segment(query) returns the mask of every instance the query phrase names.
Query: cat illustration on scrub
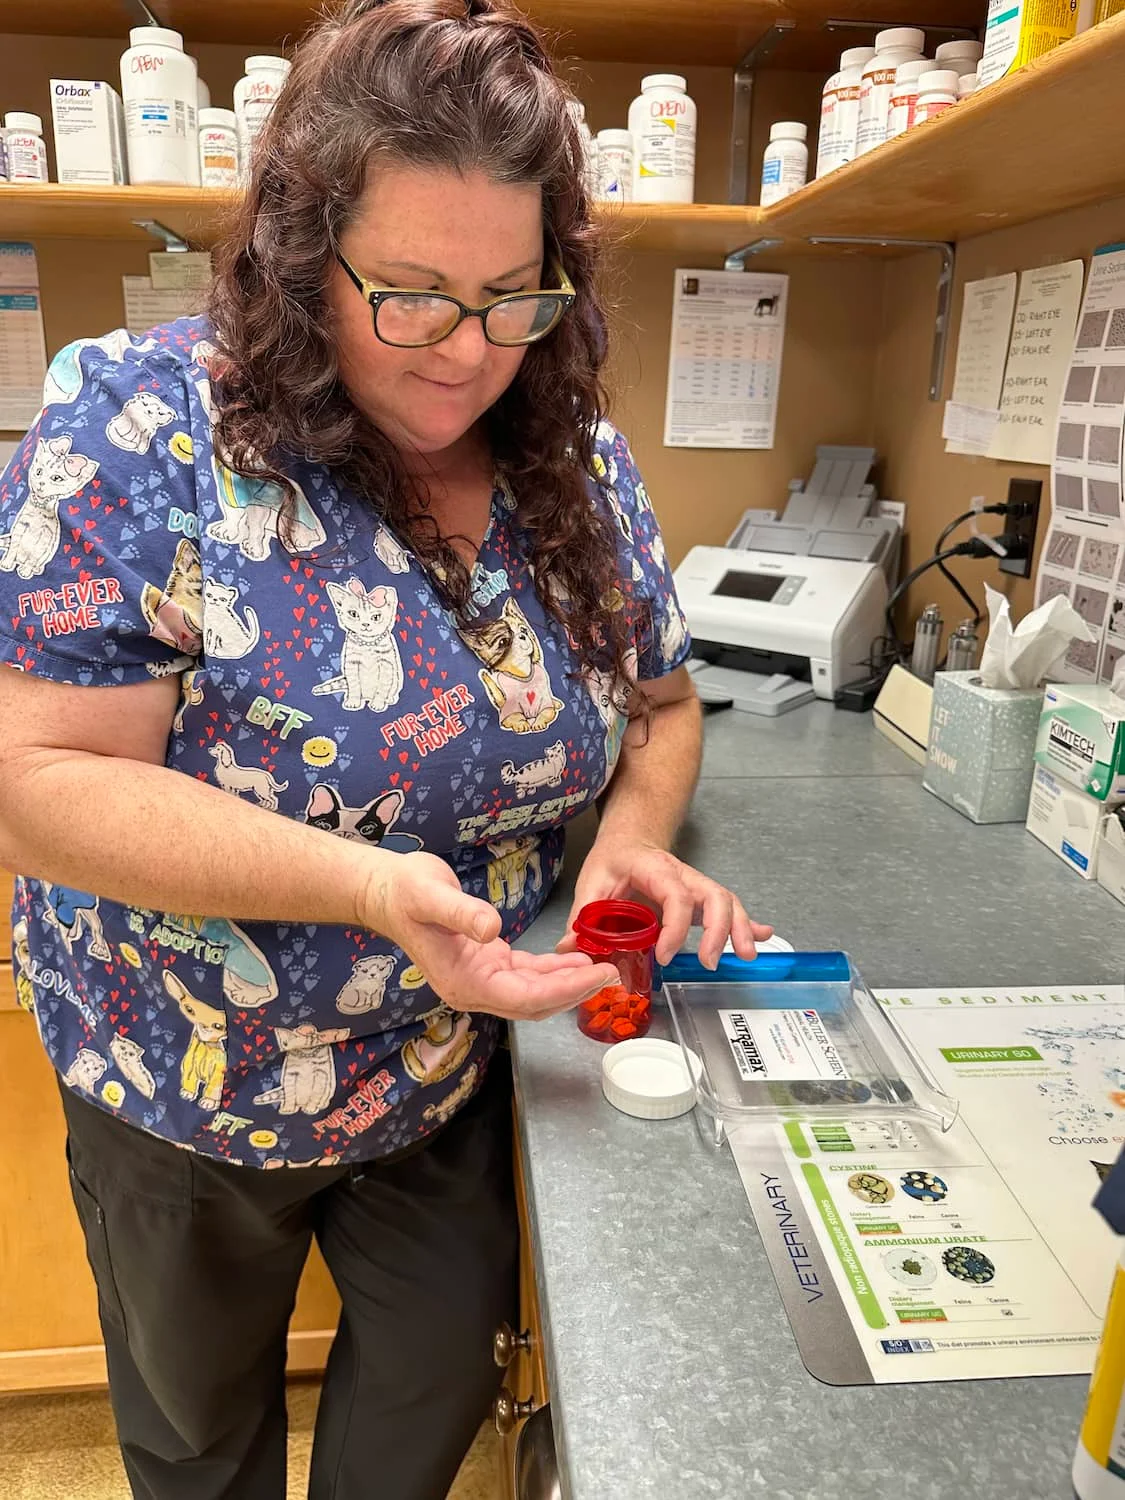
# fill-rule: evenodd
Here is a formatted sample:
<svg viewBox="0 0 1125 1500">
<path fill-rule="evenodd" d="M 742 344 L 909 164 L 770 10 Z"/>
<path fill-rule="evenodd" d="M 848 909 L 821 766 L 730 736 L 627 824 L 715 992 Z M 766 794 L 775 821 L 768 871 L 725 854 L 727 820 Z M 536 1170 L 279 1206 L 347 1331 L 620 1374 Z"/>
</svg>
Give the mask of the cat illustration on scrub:
<svg viewBox="0 0 1125 1500">
<path fill-rule="evenodd" d="M 548 748 L 544 755 L 517 767 L 513 761 L 507 760 L 501 764 L 500 773 L 503 782 L 516 788 L 517 797 L 521 799 L 542 787 L 549 786 L 558 787 L 566 770 L 567 760 L 565 743 L 560 739 Z"/>
<path fill-rule="evenodd" d="M 10 533 L 0 536 L 0 571 L 16 572 L 21 579 L 31 579 L 42 573 L 57 553 L 61 539 L 59 508 L 61 501 L 71 498 L 92 481 L 99 468 L 98 462 L 72 450 L 72 438 L 68 436 L 38 440 L 28 474 L 29 495 L 15 516 Z"/>
<path fill-rule="evenodd" d="M 505 603 L 499 619 L 464 628 L 461 636 L 484 664 L 478 675 L 498 715 L 501 728 L 520 734 L 544 731 L 552 724 L 565 705 L 555 697 L 543 660 L 542 645 L 515 598 L 509 598 Z"/>
<path fill-rule="evenodd" d="M 44 406 L 73 403 L 83 386 L 84 377 L 80 361 L 81 352 L 86 348 L 95 347 L 103 351 L 109 360 L 123 363 L 126 352 L 139 354 L 156 348 L 156 340 L 149 338 L 135 342 L 126 329 L 119 329 L 99 339 L 84 338 L 73 341 L 58 352 L 52 360 L 44 382 L 43 399 Z"/>
<path fill-rule="evenodd" d="M 248 561 L 263 562 L 268 559 L 272 542 L 296 552 L 310 551 L 324 543 L 326 536 L 324 527 L 300 486 L 290 479 L 288 485 L 293 497 L 292 513 L 285 523 L 281 523 L 282 503 L 285 497 L 282 487 L 271 480 L 250 478 L 236 473 L 214 460 L 212 466 L 223 519 L 208 525 L 205 531 L 210 539 L 237 548 Z M 284 532 L 284 543 L 279 532 L 279 524 Z"/>
<path fill-rule="evenodd" d="M 365 808 L 351 808 L 344 805 L 337 788 L 325 783 L 317 783 L 312 789 L 305 812 L 306 822 L 315 827 L 355 841 L 363 841 L 391 852 L 414 852 L 422 847 L 422 840 L 413 834 L 391 832 L 405 804 L 405 795 L 399 788 L 386 792 Z"/>
<path fill-rule="evenodd" d="M 183 538 L 177 546 L 171 570 L 163 589 L 147 582 L 141 594 L 141 609 L 153 638 L 184 654 L 197 655 L 202 645 L 203 613 L 203 581 L 200 554 L 194 543 Z"/>
<path fill-rule="evenodd" d="M 109 421 L 105 429 L 106 438 L 120 449 L 141 454 L 147 454 L 153 438 L 160 429 L 174 421 L 176 414 L 166 403 L 150 392 L 141 392 L 127 400 L 119 413 Z"/>
<path fill-rule="evenodd" d="M 192 1035 L 181 1061 L 181 1098 L 197 1103 L 203 1111 L 214 1112 L 220 1103 L 226 1067 L 226 1049 L 227 1021 L 224 1012 L 193 997 L 171 969 L 165 969 L 163 979 L 165 989 L 192 1026 Z"/>
<path fill-rule="evenodd" d="M 300 1112 L 309 1115 L 318 1114 L 328 1107 L 336 1090 L 336 1073 L 332 1044 L 346 1040 L 350 1034 L 349 1028 L 318 1029 L 308 1024 L 292 1028 L 274 1028 L 278 1046 L 284 1054 L 279 1086 L 256 1096 L 254 1102 L 259 1105 L 276 1105 L 283 1116 Z"/>
<path fill-rule="evenodd" d="M 337 996 L 336 1007 L 342 1013 L 350 1015 L 360 1014 L 379 1009 L 383 1005 L 386 985 L 394 971 L 396 959 L 390 955 L 369 955 L 355 961 L 351 975 Z"/>
<path fill-rule="evenodd" d="M 63 1082 L 69 1087 L 79 1089 L 92 1094 L 97 1083 L 105 1072 L 108 1066 L 104 1058 L 89 1048 L 80 1048 L 63 1078 Z"/>
<path fill-rule="evenodd" d="M 403 668 L 394 630 L 398 609 L 398 593 L 393 587 L 380 585 L 367 592 L 359 578 L 352 577 L 346 587 L 329 581 L 326 588 L 340 626 L 345 633 L 339 675 L 312 687 L 313 695 L 343 694 L 342 709 L 356 711 L 367 708 L 380 713 L 398 701 L 404 686 Z"/>
<path fill-rule="evenodd" d="M 151 1100 L 155 1097 L 156 1085 L 154 1077 L 142 1060 L 145 1049 L 129 1038 L 117 1033 L 111 1041 L 109 1049 L 122 1076 L 145 1097 Z"/>
<path fill-rule="evenodd" d="M 209 577 L 203 584 L 203 647 L 205 655 L 219 659 L 236 660 L 246 656 L 257 646 L 260 636 L 260 628 L 256 612 L 248 605 L 243 608 L 243 619 L 234 609 L 240 597 L 237 587 L 224 585 Z"/>
</svg>

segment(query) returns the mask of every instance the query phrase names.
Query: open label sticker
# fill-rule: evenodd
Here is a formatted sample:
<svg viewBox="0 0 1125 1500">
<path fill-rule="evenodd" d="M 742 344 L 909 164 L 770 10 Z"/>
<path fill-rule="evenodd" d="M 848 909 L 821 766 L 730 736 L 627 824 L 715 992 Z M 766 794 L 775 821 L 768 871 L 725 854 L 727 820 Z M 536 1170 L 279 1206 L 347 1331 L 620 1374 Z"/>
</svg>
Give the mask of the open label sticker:
<svg viewBox="0 0 1125 1500">
<path fill-rule="evenodd" d="M 783 1080 L 846 1080 L 850 1076 L 816 1009 L 777 1009 L 762 1011 L 720 1010 L 719 1015 L 743 1082 Z"/>
</svg>

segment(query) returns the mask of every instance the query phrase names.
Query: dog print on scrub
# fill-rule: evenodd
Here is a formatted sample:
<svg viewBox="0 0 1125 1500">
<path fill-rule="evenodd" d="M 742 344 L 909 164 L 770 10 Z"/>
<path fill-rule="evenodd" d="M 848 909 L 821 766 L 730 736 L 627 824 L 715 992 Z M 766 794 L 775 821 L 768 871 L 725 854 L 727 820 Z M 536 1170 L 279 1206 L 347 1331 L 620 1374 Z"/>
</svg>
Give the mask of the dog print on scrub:
<svg viewBox="0 0 1125 1500">
<path fill-rule="evenodd" d="M 456 1017 L 443 1005 L 423 1018 L 429 1023 L 423 1035 L 406 1043 L 401 1050 L 402 1061 L 410 1077 L 422 1084 L 431 1085 L 442 1081 L 462 1065 L 469 1053 L 478 1033 L 470 1029 L 470 1016 L 463 1012 Z"/>
<path fill-rule="evenodd" d="M 236 1010 L 256 1009 L 276 998 L 279 993 L 279 985 L 275 974 L 264 954 L 241 927 L 226 918 L 206 918 L 200 925 L 201 934 L 212 944 L 226 949 L 223 959 L 223 990 L 226 1001 Z"/>
<path fill-rule="evenodd" d="M 28 473 L 29 496 L 15 516 L 10 534 L 0 537 L 0 571 L 15 572 L 22 579 L 30 579 L 42 573 L 58 552 L 61 539 L 59 508 L 61 501 L 71 498 L 92 481 L 99 468 L 98 462 L 72 450 L 72 438 L 68 435 L 38 441 Z"/>
<path fill-rule="evenodd" d="M 336 1072 L 332 1044 L 346 1040 L 350 1034 L 349 1028 L 318 1029 L 310 1024 L 293 1028 L 274 1028 L 277 1043 L 284 1055 L 279 1086 L 254 1097 L 255 1105 L 275 1105 L 283 1116 L 300 1112 L 309 1115 L 321 1113 L 330 1103 L 336 1088 Z"/>
<path fill-rule="evenodd" d="M 542 890 L 543 875 L 537 839 L 508 837 L 490 841 L 487 846 L 492 858 L 487 870 L 489 901 L 498 908 L 517 908 L 524 900 L 529 874 L 531 879 L 531 888 L 536 891 Z"/>
<path fill-rule="evenodd" d="M 181 699 L 172 724 L 175 733 L 180 734 L 184 733 L 184 716 L 187 709 L 200 706 L 204 700 L 204 694 L 198 680 L 203 676 L 201 669 L 194 669 L 183 673 L 181 681 Z"/>
<path fill-rule="evenodd" d="M 510 760 L 503 761 L 500 768 L 501 778 L 504 784 L 515 786 L 517 797 L 521 799 L 543 787 L 559 787 L 566 769 L 567 761 L 565 745 L 561 739 L 548 748 L 544 756 L 532 760 L 518 767 Z"/>
<path fill-rule="evenodd" d="M 226 1048 L 227 1020 L 223 1012 L 192 996 L 172 970 L 166 968 L 163 978 L 165 989 L 192 1026 L 192 1035 L 181 1061 L 181 1098 L 196 1103 L 206 1112 L 214 1112 L 220 1104 L 226 1068 Z"/>
<path fill-rule="evenodd" d="M 410 563 L 410 554 L 385 526 L 380 525 L 373 546 L 374 553 L 390 572 L 400 574 L 409 571 Z"/>
<path fill-rule="evenodd" d="M 109 421 L 105 429 L 106 438 L 119 449 L 140 454 L 146 454 L 156 433 L 175 420 L 175 412 L 155 395 L 148 392 L 141 392 L 127 400 L 119 413 Z"/>
<path fill-rule="evenodd" d="M 209 752 L 216 762 L 215 779 L 222 790 L 237 796 L 244 792 L 251 792 L 261 807 L 271 811 L 278 811 L 278 795 L 288 788 L 289 782 L 278 782 L 264 768 L 245 767 L 238 764 L 231 747 L 227 742 L 219 740 L 211 747 Z"/>
<path fill-rule="evenodd" d="M 95 895 L 64 886 L 45 883 L 43 889 L 47 899 L 44 915 L 47 921 L 59 934 L 68 953 L 73 953 L 74 945 L 84 928 L 87 934 L 86 951 L 90 957 L 106 962 L 111 961 L 112 955 L 104 935 L 99 912 L 99 898 Z"/>
<path fill-rule="evenodd" d="M 203 613 L 202 566 L 198 549 L 193 542 L 183 538 L 177 545 L 170 574 L 163 589 L 146 582 L 141 595 L 141 608 L 152 637 L 187 655 L 198 655 L 202 644 Z"/>
<path fill-rule="evenodd" d="M 404 685 L 403 668 L 394 630 L 399 604 L 397 591 L 393 587 L 380 585 L 367 592 L 359 578 L 352 577 L 346 587 L 329 581 L 326 588 L 340 626 L 345 633 L 340 675 L 312 687 L 313 695 L 343 694 L 342 708 L 347 711 L 371 710 L 380 713 L 397 702 Z"/>
<path fill-rule="evenodd" d="M 427 1105 L 423 1111 L 423 1119 L 428 1123 L 446 1124 L 462 1103 L 472 1095 L 478 1081 L 479 1069 L 477 1063 L 472 1063 L 466 1069 L 461 1079 L 453 1091 L 437 1104 Z"/>
<path fill-rule="evenodd" d="M 128 1037 L 118 1034 L 110 1041 L 110 1050 L 119 1071 L 125 1079 L 145 1097 L 150 1100 L 154 1098 L 156 1089 L 156 1082 L 152 1074 L 142 1060 L 145 1049 Z"/>
<path fill-rule="evenodd" d="M 206 534 L 210 539 L 237 548 L 248 561 L 263 562 L 268 559 L 273 541 L 299 552 L 310 551 L 324 543 L 326 535 L 323 525 L 298 484 L 288 481 L 293 497 L 292 514 L 284 526 L 284 545 L 278 531 L 284 495 L 281 486 L 270 480 L 246 478 L 214 460 L 212 467 L 223 518 L 206 526 Z"/>
<path fill-rule="evenodd" d="M 241 618 L 235 608 L 240 596 L 237 587 L 224 585 L 209 577 L 203 583 L 203 649 L 207 656 L 220 659 L 235 660 L 245 657 L 257 646 L 260 636 L 260 628 L 256 612 L 249 605 L 245 606 Z"/>
<path fill-rule="evenodd" d="M 565 706 L 555 697 L 543 660 L 542 648 L 538 638 L 516 600 L 510 597 L 504 605 L 499 619 L 462 629 L 462 637 L 484 665 L 477 673 L 498 716 L 501 728 L 519 734 L 538 732 L 548 729 Z"/>
<path fill-rule="evenodd" d="M 422 840 L 415 835 L 391 832 L 405 804 L 405 795 L 399 788 L 386 792 L 365 808 L 350 808 L 344 805 L 337 788 L 325 783 L 318 783 L 312 788 L 305 812 L 305 819 L 310 825 L 352 840 L 365 842 L 392 852 L 414 852 L 422 847 Z"/>
<path fill-rule="evenodd" d="M 337 996 L 336 1007 L 341 1013 L 350 1015 L 361 1014 L 379 1009 L 384 1002 L 386 985 L 394 971 L 396 961 L 393 956 L 383 954 L 362 957 L 355 962 L 351 975 Z"/>
</svg>

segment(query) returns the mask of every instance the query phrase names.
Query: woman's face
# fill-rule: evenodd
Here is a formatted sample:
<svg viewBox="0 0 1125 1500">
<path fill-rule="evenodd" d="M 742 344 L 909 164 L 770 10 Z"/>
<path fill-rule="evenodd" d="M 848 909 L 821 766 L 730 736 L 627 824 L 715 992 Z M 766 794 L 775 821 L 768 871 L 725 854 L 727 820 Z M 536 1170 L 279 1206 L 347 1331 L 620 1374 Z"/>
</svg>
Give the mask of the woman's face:
<svg viewBox="0 0 1125 1500">
<path fill-rule="evenodd" d="M 354 217 L 341 237 L 341 252 L 359 275 L 384 287 L 445 292 L 476 307 L 503 293 L 540 287 L 543 265 L 541 190 L 537 185 L 499 184 L 476 172 L 463 177 L 455 173 L 387 164 L 372 171 Z M 341 376 L 354 403 L 408 458 L 412 453 L 435 456 L 454 446 L 499 398 L 515 376 L 527 350 L 489 345 L 480 318 L 467 318 L 441 343 L 417 350 L 386 345 L 375 336 L 370 306 L 338 264 L 330 286 Z"/>
</svg>

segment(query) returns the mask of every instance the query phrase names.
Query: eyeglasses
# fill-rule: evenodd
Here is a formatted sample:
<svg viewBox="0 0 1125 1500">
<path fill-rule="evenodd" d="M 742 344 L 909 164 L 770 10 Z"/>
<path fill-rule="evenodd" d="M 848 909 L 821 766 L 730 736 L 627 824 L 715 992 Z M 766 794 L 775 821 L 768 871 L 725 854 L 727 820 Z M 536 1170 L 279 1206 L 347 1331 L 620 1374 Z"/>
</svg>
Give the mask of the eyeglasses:
<svg viewBox="0 0 1125 1500">
<path fill-rule="evenodd" d="M 441 292 L 388 289 L 361 277 L 339 252 L 335 253 L 340 265 L 371 307 L 375 334 L 383 342 L 394 347 L 419 348 L 437 344 L 449 336 L 467 317 L 480 317 L 486 340 L 499 347 L 515 347 L 535 343 L 552 331 L 575 300 L 575 289 L 557 261 L 551 267 L 560 289 L 508 293 L 475 308 Z"/>
</svg>

